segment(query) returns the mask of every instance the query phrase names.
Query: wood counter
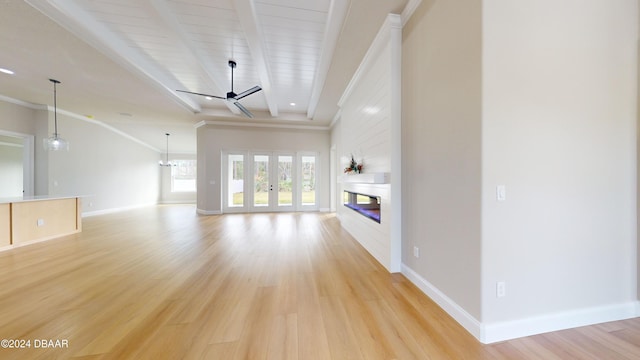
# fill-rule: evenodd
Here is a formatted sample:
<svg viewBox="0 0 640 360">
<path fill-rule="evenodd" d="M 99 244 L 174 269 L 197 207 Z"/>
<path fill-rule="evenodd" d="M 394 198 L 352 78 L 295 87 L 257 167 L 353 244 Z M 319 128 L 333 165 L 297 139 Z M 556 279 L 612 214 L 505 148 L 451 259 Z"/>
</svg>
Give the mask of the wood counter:
<svg viewBox="0 0 640 360">
<path fill-rule="evenodd" d="M 33 198 L 24 198 L 0 200 L 0 248 L 23 245 L 28 243 L 46 240 L 76 233 L 81 232 L 81 205 L 79 197 L 35 197 Z"/>
</svg>

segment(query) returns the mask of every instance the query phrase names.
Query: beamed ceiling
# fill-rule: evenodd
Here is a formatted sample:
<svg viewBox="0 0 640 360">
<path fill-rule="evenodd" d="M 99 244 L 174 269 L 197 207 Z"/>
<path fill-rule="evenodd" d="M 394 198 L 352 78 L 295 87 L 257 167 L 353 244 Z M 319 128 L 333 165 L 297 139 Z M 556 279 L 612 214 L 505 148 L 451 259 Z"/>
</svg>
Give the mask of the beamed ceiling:
<svg viewBox="0 0 640 360">
<path fill-rule="evenodd" d="M 58 87 L 58 108 L 105 123 L 161 151 L 165 148 L 165 132 L 171 133 L 171 150 L 177 153 L 194 153 L 196 149 L 195 125 L 203 120 L 232 122 L 327 127 L 333 119 L 338 109 L 336 104 L 388 13 L 401 14 L 408 0 L 31 0 L 5 0 L 0 3 L 0 67 L 15 71 L 14 75 L 0 74 L 0 95 L 30 103 L 52 105 L 53 89 L 48 79 L 54 78 L 62 82 Z M 231 86 L 230 59 L 237 63 L 234 73 L 234 91 L 238 93 L 257 85 L 263 89 L 238 101 L 255 116 L 250 120 L 230 101 L 177 92 L 181 90 L 225 97 Z M 64 135 L 64 123 L 60 122 L 60 133 Z"/>
</svg>

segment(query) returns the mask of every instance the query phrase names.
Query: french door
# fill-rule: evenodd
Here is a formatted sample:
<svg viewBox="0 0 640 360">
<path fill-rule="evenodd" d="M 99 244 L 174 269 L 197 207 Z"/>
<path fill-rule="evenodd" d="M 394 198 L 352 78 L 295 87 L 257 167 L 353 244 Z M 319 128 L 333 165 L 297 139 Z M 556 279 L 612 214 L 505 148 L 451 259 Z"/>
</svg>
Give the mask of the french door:
<svg viewBox="0 0 640 360">
<path fill-rule="evenodd" d="M 305 155 L 283 152 L 271 152 L 246 151 L 242 152 L 223 152 L 223 206 L 224 212 L 263 212 L 312 210 L 316 209 L 316 190 L 315 155 Z"/>
<path fill-rule="evenodd" d="M 293 211 L 296 203 L 296 189 L 294 179 L 294 155 L 283 153 L 254 152 L 250 154 L 250 161 L 252 165 L 251 189 L 249 210 L 254 212 L 265 211 Z"/>
</svg>

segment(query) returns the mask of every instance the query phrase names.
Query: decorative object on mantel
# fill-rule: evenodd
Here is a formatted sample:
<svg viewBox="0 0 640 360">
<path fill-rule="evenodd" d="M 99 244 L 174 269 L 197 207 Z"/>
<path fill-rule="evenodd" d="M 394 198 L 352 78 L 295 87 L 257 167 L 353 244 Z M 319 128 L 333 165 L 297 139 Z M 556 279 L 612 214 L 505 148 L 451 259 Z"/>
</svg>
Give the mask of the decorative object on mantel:
<svg viewBox="0 0 640 360">
<path fill-rule="evenodd" d="M 60 137 L 58 133 L 57 114 L 57 102 L 56 85 L 61 83 L 60 81 L 53 79 L 48 79 L 53 83 L 54 89 L 54 132 L 51 137 L 44 139 L 43 144 L 45 151 L 69 150 L 69 142 Z"/>
<path fill-rule="evenodd" d="M 177 166 L 176 165 L 176 164 L 172 162 L 169 161 L 169 138 L 170 134 L 168 133 L 166 133 L 166 160 L 164 163 L 161 159 L 159 162 L 159 165 L 165 167 Z"/>
<path fill-rule="evenodd" d="M 344 173 L 347 174 L 359 174 L 361 173 L 363 168 L 363 164 L 361 163 L 357 163 L 352 153 L 349 165 L 349 166 L 344 169 Z"/>
</svg>

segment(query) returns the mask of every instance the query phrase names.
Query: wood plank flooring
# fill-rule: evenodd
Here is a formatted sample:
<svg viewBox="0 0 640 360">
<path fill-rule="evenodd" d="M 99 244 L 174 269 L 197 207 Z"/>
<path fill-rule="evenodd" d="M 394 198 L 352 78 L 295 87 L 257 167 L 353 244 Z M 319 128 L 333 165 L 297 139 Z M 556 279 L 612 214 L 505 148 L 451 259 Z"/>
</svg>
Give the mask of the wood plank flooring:
<svg viewBox="0 0 640 360">
<path fill-rule="evenodd" d="M 401 275 L 388 273 L 342 229 L 333 215 L 316 213 L 232 214 L 221 216 L 198 216 L 193 206 L 159 206 L 83 219 L 83 233 L 0 252 L 0 339 L 31 340 L 30 349 L 0 349 L 0 359 L 424 359 L 640 359 L 640 320 L 635 319 L 546 334 L 483 346 Z M 67 340 L 68 347 L 42 348 L 42 340 Z"/>
</svg>

